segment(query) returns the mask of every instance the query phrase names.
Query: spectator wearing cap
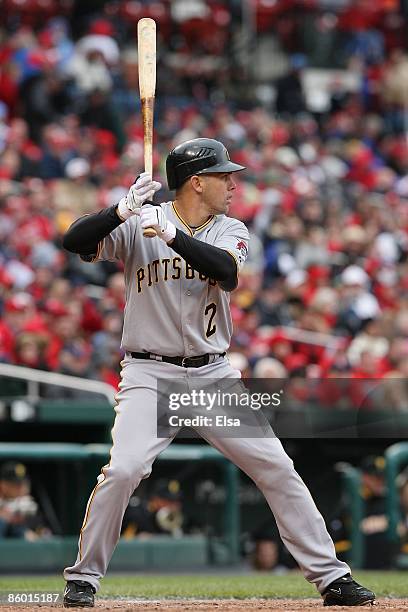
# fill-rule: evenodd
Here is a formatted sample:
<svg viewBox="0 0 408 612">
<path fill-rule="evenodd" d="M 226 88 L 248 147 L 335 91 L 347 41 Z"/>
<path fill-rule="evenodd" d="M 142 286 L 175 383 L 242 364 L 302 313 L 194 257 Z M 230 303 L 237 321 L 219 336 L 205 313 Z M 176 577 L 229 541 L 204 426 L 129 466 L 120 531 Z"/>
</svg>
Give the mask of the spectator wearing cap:
<svg viewBox="0 0 408 612">
<path fill-rule="evenodd" d="M 368 236 L 366 230 L 360 225 L 354 224 L 344 228 L 341 234 L 342 243 L 342 249 L 348 265 L 356 264 L 358 265 L 363 260 L 368 242 Z"/>
<path fill-rule="evenodd" d="M 41 177 L 45 179 L 54 179 L 63 178 L 65 174 L 65 168 L 68 161 L 76 157 L 76 144 L 67 129 L 56 123 L 48 123 L 42 132 L 42 148 L 44 153 L 40 163 L 40 169 Z"/>
<path fill-rule="evenodd" d="M 277 571 L 279 560 L 279 537 L 276 526 L 273 527 L 268 525 L 262 529 L 258 529 L 252 536 L 254 549 L 251 556 L 251 563 L 256 571 Z"/>
<path fill-rule="evenodd" d="M 21 333 L 16 339 L 14 354 L 14 360 L 16 365 L 20 365 L 25 367 L 41 369 L 46 369 L 46 364 L 44 356 L 44 350 L 46 342 L 44 336 L 40 334 L 30 333 Z"/>
<path fill-rule="evenodd" d="M 391 566 L 395 552 L 394 547 L 387 538 L 387 530 L 388 524 L 385 507 L 386 495 L 385 475 L 384 474 L 385 462 L 384 457 L 368 456 L 360 463 L 361 477 L 361 485 L 360 494 L 364 501 L 364 517 L 361 523 L 360 528 L 364 536 L 364 552 L 363 569 L 385 569 Z M 334 538 L 336 550 L 339 554 L 350 549 L 349 528 L 350 520 L 348 514 L 348 507 L 344 499 L 339 513 L 330 523 L 331 528 Z"/>
<path fill-rule="evenodd" d="M 31 295 L 25 292 L 18 292 L 11 295 L 5 302 L 4 307 L 3 320 L 4 322 L 13 334 L 17 334 L 24 329 L 25 324 L 36 315 L 36 305 Z"/>
<path fill-rule="evenodd" d="M 51 336 L 51 331 L 47 324 L 46 318 L 30 294 L 26 293 L 18 293 L 6 303 L 5 321 L 9 321 L 14 332 L 13 361 L 18 364 L 45 369 L 44 352 Z M 37 363 L 37 365 L 30 366 L 28 362 Z"/>
<path fill-rule="evenodd" d="M 72 221 L 79 216 L 88 213 L 97 209 L 98 199 L 98 190 L 91 182 L 91 168 L 88 160 L 80 157 L 76 157 L 69 160 L 65 167 L 65 177 L 54 181 L 52 185 L 52 193 L 54 206 L 58 216 L 56 222 L 62 229 L 70 220 Z"/>
<path fill-rule="evenodd" d="M 366 319 L 362 327 L 362 331 L 354 337 L 350 345 L 347 352 L 348 359 L 352 366 L 357 366 L 360 362 L 361 356 L 363 352 L 368 352 L 374 357 L 380 361 L 387 355 L 389 348 L 389 341 L 383 334 L 383 327 L 381 319 Z"/>
<path fill-rule="evenodd" d="M 25 80 L 20 88 L 20 99 L 22 103 L 23 111 L 23 115 L 30 127 L 31 136 L 35 142 L 39 142 L 41 135 L 42 128 L 47 124 L 53 121 L 57 121 L 71 110 L 74 102 L 67 81 L 64 77 L 55 67 L 56 55 L 52 56 L 40 50 L 39 59 L 42 69 L 42 71 Z"/>
<path fill-rule="evenodd" d="M 330 333 L 331 329 L 335 326 L 337 320 L 338 306 L 338 295 L 335 289 L 331 287 L 319 287 L 314 291 L 309 303 L 310 308 L 319 315 L 323 317 L 327 327 L 327 331 Z"/>
<path fill-rule="evenodd" d="M 276 82 L 277 94 L 275 105 L 277 113 L 283 116 L 288 115 L 298 115 L 306 110 L 305 98 L 303 88 L 301 77 L 301 71 L 307 66 L 307 57 L 301 54 L 294 54 L 290 60 L 290 71 Z"/>
<path fill-rule="evenodd" d="M 135 536 L 140 537 L 146 537 L 158 534 L 167 534 L 177 537 L 182 535 L 185 521 L 183 513 L 182 502 L 183 498 L 179 482 L 175 480 L 160 479 L 153 485 L 153 489 L 150 496 L 146 499 L 139 498 L 139 495 L 133 495 L 130 499 L 129 505 L 125 513 L 122 525 L 122 536 L 126 539 L 130 539 Z"/>
<path fill-rule="evenodd" d="M 361 463 L 361 483 L 362 487 L 361 494 L 365 502 L 365 517 L 362 522 L 361 528 L 365 537 L 365 568 L 372 569 L 389 567 L 391 563 L 393 550 L 387 537 L 387 532 L 388 522 L 385 510 L 386 491 L 385 474 L 385 459 L 381 456 L 368 456 Z"/>
<path fill-rule="evenodd" d="M 286 368 L 283 365 L 279 360 L 271 357 L 264 357 L 257 362 L 254 368 L 253 375 L 254 378 L 262 378 L 266 379 L 275 378 L 282 379 L 286 378 L 287 374 Z"/>
<path fill-rule="evenodd" d="M 80 94 L 88 94 L 93 91 L 110 92 L 113 82 L 109 67 L 117 63 L 119 59 L 119 49 L 117 43 L 111 35 L 105 34 L 89 34 L 77 42 L 75 48 L 73 55 L 65 67 L 65 71 L 68 77 L 73 78 L 77 89 Z"/>
<path fill-rule="evenodd" d="M 299 299 L 304 303 L 304 297 L 307 290 L 307 286 L 308 276 L 306 271 L 300 268 L 298 268 L 290 271 L 285 280 L 285 285 L 287 293 L 287 298 L 295 298 Z"/>
<path fill-rule="evenodd" d="M 38 505 L 30 493 L 31 486 L 26 467 L 22 463 L 14 462 L 6 462 L 0 468 L 0 538 L 24 538 L 31 541 L 35 540 L 44 535 L 49 535 L 49 530 L 45 528 Z"/>
<path fill-rule="evenodd" d="M 292 343 L 284 332 L 280 331 L 276 331 L 275 333 L 271 334 L 268 339 L 268 343 L 270 351 L 270 356 L 277 360 L 283 364 L 285 364 L 286 360 L 293 354 L 293 348 Z"/>
<path fill-rule="evenodd" d="M 274 283 L 270 283 L 260 291 L 257 301 L 256 307 L 258 312 L 259 312 L 261 325 L 276 326 L 289 324 L 292 319 L 285 297 L 285 291 L 283 285 L 278 282 Z"/>
<path fill-rule="evenodd" d="M 84 374 L 86 370 L 83 361 L 84 356 L 82 350 L 84 343 L 80 328 L 80 314 L 73 314 L 69 313 L 63 304 L 60 308 L 59 304 L 56 308 L 47 306 L 47 313 L 48 319 L 53 322 L 50 326 L 51 332 L 51 336 L 45 351 L 45 356 L 48 368 L 52 371 L 62 371 L 67 374 L 78 375 L 81 370 Z M 64 353 L 65 359 L 61 359 Z"/>
<path fill-rule="evenodd" d="M 363 322 L 369 319 L 374 319 L 380 315 L 380 308 L 377 300 L 373 294 L 369 292 L 370 283 L 370 279 L 366 272 L 360 267 L 355 265 L 349 265 L 342 273 L 340 277 L 340 304 L 338 321 L 337 325 L 339 329 L 343 329 L 352 334 L 354 334 L 360 330 Z"/>
<path fill-rule="evenodd" d="M 275 574 L 282 574 L 296 567 L 296 563 L 281 541 L 277 527 L 274 519 L 269 519 L 256 527 L 251 533 L 251 543 L 249 544 L 250 554 L 249 559 L 254 569 L 258 571 L 271 572 Z"/>
</svg>

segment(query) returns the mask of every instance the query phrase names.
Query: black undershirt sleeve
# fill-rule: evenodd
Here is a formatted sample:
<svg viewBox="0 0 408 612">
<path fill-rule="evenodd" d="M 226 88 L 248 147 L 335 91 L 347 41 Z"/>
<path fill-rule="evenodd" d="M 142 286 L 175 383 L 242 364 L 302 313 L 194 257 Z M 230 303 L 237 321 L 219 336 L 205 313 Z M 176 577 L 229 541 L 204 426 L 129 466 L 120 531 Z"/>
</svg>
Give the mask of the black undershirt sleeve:
<svg viewBox="0 0 408 612">
<path fill-rule="evenodd" d="M 233 256 L 226 251 L 198 240 L 177 229 L 175 238 L 169 246 L 180 255 L 198 272 L 203 274 L 219 282 L 219 286 L 226 291 L 231 291 L 236 288 L 238 280 L 237 277 L 237 266 Z"/>
<path fill-rule="evenodd" d="M 85 259 L 91 259 L 97 252 L 99 242 L 102 240 L 123 222 L 118 216 L 116 212 L 117 205 L 105 209 L 96 213 L 84 216 L 76 220 L 68 229 L 63 238 L 63 247 L 69 251 L 79 254 Z"/>
</svg>

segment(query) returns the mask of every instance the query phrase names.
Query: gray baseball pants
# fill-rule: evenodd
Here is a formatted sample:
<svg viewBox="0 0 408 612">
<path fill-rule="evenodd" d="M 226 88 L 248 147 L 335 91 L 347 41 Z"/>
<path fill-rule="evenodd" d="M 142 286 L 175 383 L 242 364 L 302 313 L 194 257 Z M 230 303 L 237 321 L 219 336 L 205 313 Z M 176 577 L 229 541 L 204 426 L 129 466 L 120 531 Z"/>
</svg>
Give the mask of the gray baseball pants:
<svg viewBox="0 0 408 612">
<path fill-rule="evenodd" d="M 109 464 L 103 468 L 88 502 L 79 540 L 79 550 L 75 565 L 64 570 L 65 580 L 84 580 L 98 590 L 119 538 L 123 516 L 131 495 L 142 480 L 150 475 L 154 460 L 171 442 L 172 438 L 157 438 L 157 414 L 156 409 L 157 379 L 194 378 L 202 377 L 216 379 L 240 377 L 240 373 L 231 367 L 227 359 L 218 358 L 212 363 L 200 368 L 185 368 L 162 362 L 135 359 L 127 356 L 122 363 L 122 379 L 117 397 L 116 416 L 112 433 L 113 445 Z M 333 543 L 328 533 L 323 519 L 314 502 L 308 489 L 294 468 L 293 463 L 276 437 L 260 438 L 221 438 L 208 429 L 196 431 L 247 474 L 263 493 L 273 513 L 283 542 L 299 565 L 306 579 L 322 593 L 330 583 L 350 571 L 348 565 L 337 559 Z"/>
</svg>

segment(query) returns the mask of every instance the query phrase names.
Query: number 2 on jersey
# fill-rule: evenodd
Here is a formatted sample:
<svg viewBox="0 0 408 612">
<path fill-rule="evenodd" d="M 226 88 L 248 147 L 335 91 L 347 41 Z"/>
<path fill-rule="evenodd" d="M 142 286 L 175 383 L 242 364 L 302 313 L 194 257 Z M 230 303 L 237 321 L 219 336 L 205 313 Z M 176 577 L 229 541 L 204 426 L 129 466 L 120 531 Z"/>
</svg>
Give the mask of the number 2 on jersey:
<svg viewBox="0 0 408 612">
<path fill-rule="evenodd" d="M 216 331 L 216 324 L 213 323 L 214 318 L 216 314 L 217 305 L 214 303 L 209 303 L 205 309 L 205 315 L 211 313 L 208 322 L 208 324 L 206 332 L 206 336 L 207 338 L 214 334 Z"/>
</svg>

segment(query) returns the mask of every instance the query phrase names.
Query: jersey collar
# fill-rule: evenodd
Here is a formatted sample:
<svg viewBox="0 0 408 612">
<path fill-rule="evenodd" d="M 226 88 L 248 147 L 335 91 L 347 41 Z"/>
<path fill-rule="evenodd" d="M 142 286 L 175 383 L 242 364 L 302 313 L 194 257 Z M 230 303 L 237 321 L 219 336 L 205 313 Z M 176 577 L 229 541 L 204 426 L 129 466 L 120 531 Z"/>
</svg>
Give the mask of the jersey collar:
<svg viewBox="0 0 408 612">
<path fill-rule="evenodd" d="M 199 232 L 212 222 L 215 217 L 214 215 L 211 215 L 209 219 L 205 222 L 199 226 L 194 228 L 190 227 L 187 223 L 181 216 L 177 210 L 175 205 L 172 201 L 172 206 L 174 214 L 181 223 L 188 231 L 191 236 Z"/>
</svg>

